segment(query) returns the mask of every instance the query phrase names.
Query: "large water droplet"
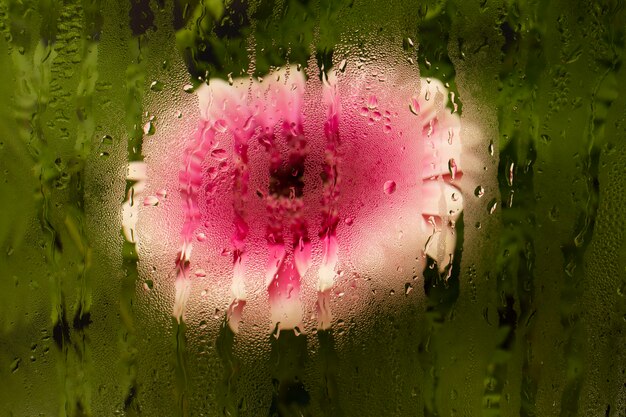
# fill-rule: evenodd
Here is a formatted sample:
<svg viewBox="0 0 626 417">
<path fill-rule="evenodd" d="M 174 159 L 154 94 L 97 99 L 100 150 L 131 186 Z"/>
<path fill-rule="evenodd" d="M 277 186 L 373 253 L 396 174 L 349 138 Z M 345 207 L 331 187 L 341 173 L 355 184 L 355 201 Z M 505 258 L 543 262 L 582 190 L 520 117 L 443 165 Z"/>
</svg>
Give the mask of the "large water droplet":
<svg viewBox="0 0 626 417">
<path fill-rule="evenodd" d="M 110 146 L 113 144 L 113 140 L 112 136 L 108 135 L 104 135 L 101 140 L 101 144 L 105 146 Z"/>
<path fill-rule="evenodd" d="M 227 130 L 227 125 L 225 121 L 221 119 L 220 119 L 215 122 L 214 127 L 215 130 L 220 133 L 225 133 Z"/>
<path fill-rule="evenodd" d="M 152 135 L 155 133 L 156 129 L 154 123 L 154 117 L 151 117 L 149 121 L 144 125 L 143 130 L 144 134 L 147 135 Z"/>
<path fill-rule="evenodd" d="M 457 165 L 455 160 L 453 159 L 455 158 L 451 158 L 448 162 L 448 166 L 449 172 L 451 176 L 451 179 L 454 180 L 456 176 L 457 172 Z"/>
<path fill-rule="evenodd" d="M 151 83 L 150 88 L 152 91 L 159 92 L 163 90 L 164 86 L 163 82 L 157 81 L 156 80 Z"/>
<path fill-rule="evenodd" d="M 515 163 L 513 162 L 511 162 L 509 166 L 508 171 L 507 182 L 509 186 L 512 186 L 513 185 L 514 175 Z"/>
<path fill-rule="evenodd" d="M 222 160 L 226 159 L 227 155 L 227 152 L 223 149 L 218 148 L 211 151 L 211 157 L 218 160 Z"/>
<path fill-rule="evenodd" d="M 145 206 L 157 206 L 159 202 L 159 199 L 155 196 L 149 196 L 144 199 L 143 204 Z"/>
<path fill-rule="evenodd" d="M 413 97 L 409 105 L 410 112 L 417 116 L 420 112 L 420 106 L 418 100 L 414 97 Z"/>
<path fill-rule="evenodd" d="M 405 283 L 405 295 L 409 295 L 413 288 L 412 284 L 408 283 Z"/>
<path fill-rule="evenodd" d="M 339 70 L 342 72 L 344 72 L 346 68 L 347 62 L 344 58 L 339 65 Z"/>
<path fill-rule="evenodd" d="M 383 188 L 385 193 L 389 195 L 393 194 L 396 190 L 397 186 L 395 181 L 391 180 L 389 180 L 384 183 L 384 187 Z"/>
<path fill-rule="evenodd" d="M 368 108 L 373 110 L 374 109 L 378 108 L 378 101 L 376 96 L 372 95 L 371 95 L 368 100 L 367 105 Z"/>
</svg>

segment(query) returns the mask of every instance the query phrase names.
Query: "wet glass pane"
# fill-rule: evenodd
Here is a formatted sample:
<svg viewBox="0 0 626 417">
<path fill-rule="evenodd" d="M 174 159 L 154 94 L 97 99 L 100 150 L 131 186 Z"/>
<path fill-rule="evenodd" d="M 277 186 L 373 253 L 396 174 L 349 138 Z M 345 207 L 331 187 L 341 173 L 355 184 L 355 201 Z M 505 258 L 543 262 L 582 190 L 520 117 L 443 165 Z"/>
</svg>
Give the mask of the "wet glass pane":
<svg viewBox="0 0 626 417">
<path fill-rule="evenodd" d="M 597 416 L 626 417 L 626 214 L 623 195 L 626 184 L 626 102 L 622 91 L 626 12 L 619 1 L 497 1 L 235 0 L 27 1 L 0 1 L 0 306 L 0 414 L 10 416 Z"/>
</svg>

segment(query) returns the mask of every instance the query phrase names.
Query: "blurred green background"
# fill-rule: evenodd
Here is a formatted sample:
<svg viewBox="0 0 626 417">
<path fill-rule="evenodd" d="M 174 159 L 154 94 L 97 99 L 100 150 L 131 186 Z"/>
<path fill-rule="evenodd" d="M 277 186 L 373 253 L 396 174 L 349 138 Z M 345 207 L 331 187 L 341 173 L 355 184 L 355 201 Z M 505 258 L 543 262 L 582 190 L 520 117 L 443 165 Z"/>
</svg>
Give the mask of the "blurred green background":
<svg viewBox="0 0 626 417">
<path fill-rule="evenodd" d="M 116 0 L 0 0 L 0 301 L 0 416 L 380 416 L 626 416 L 626 104 L 623 66 L 626 18 L 623 1 L 545 0 L 409 1 L 341 0 Z M 420 282 L 423 298 L 405 311 L 388 311 L 350 327 L 348 338 L 341 330 L 255 341 L 260 347 L 238 342 L 228 330 L 204 331 L 203 322 L 178 325 L 167 311 L 152 311 L 141 289 L 154 284 L 141 278 L 135 246 L 121 235 L 120 207 L 133 183 L 125 179 L 127 162 L 141 160 L 148 104 L 173 99 L 170 89 L 208 79 L 267 74 L 270 67 L 295 62 L 321 73 L 337 62 L 337 54 L 362 53 L 371 60 L 387 44 L 409 52 L 422 75 L 447 81 L 459 100 L 461 116 L 480 126 L 484 140 L 478 152 L 485 161 L 485 197 L 468 195 L 456 272 L 448 281 L 430 270 Z M 294 375 L 303 382 L 281 390 L 279 381 Z"/>
</svg>

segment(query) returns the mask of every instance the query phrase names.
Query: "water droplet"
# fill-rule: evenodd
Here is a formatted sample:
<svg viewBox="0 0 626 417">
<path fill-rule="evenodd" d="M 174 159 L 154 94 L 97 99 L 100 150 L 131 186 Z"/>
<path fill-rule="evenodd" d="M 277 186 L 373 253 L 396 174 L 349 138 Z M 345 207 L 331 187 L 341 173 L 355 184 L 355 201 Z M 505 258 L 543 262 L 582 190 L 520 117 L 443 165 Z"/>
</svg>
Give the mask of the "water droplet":
<svg viewBox="0 0 626 417">
<path fill-rule="evenodd" d="M 154 287 L 154 282 L 151 280 L 146 280 L 144 283 L 144 288 L 149 289 L 147 290 L 152 290 Z"/>
<path fill-rule="evenodd" d="M 211 157 L 218 160 L 223 160 L 227 158 L 227 152 L 223 149 L 218 148 L 211 151 Z"/>
<path fill-rule="evenodd" d="M 452 389 L 450 393 L 450 399 L 452 400 L 456 400 L 458 398 L 458 394 L 457 390 L 453 389 Z"/>
<path fill-rule="evenodd" d="M 493 142 L 489 142 L 491 143 L 489 144 L 488 149 L 490 156 L 493 156 L 494 154 L 494 146 Z"/>
<path fill-rule="evenodd" d="M 378 121 L 382 118 L 382 114 L 378 111 L 373 111 L 372 114 L 372 118 L 374 121 Z"/>
<path fill-rule="evenodd" d="M 456 176 L 457 172 L 457 165 L 453 157 L 448 162 L 448 169 L 451 176 L 451 179 L 454 180 Z"/>
<path fill-rule="evenodd" d="M 414 43 L 412 39 L 411 38 L 407 38 L 407 40 L 408 44 L 412 47 L 414 47 Z"/>
<path fill-rule="evenodd" d="M 192 93 L 194 90 L 192 85 L 190 84 L 186 84 L 185 86 L 184 84 L 183 90 L 187 93 Z"/>
<path fill-rule="evenodd" d="M 254 125 L 253 120 L 254 122 L 254 117 L 252 116 L 250 116 L 246 121 L 243 127 L 244 130 L 250 130 Z"/>
<path fill-rule="evenodd" d="M 150 85 L 150 88 L 152 91 L 159 92 L 163 90 L 164 86 L 164 85 L 162 82 L 154 80 Z"/>
<path fill-rule="evenodd" d="M 206 240 L 206 235 L 203 233 L 201 232 L 197 234 L 196 237 L 198 241 L 203 242 Z"/>
<path fill-rule="evenodd" d="M 105 159 L 109 157 L 111 155 L 107 152 L 102 152 L 98 155 L 101 157 Z"/>
<path fill-rule="evenodd" d="M 234 83 L 234 81 L 232 77 L 232 72 L 228 73 L 228 82 L 230 86 L 231 84 L 231 87 Z"/>
<path fill-rule="evenodd" d="M 405 295 L 408 295 L 413 289 L 413 288 L 412 284 L 408 283 L 405 283 L 404 289 Z"/>
<path fill-rule="evenodd" d="M 216 190 L 217 188 L 217 184 L 214 182 L 208 182 L 205 188 L 206 192 L 208 195 L 212 195 Z"/>
<path fill-rule="evenodd" d="M 384 192 L 389 195 L 393 194 L 396 190 L 397 186 L 395 181 L 391 180 L 389 180 L 384 183 Z"/>
<path fill-rule="evenodd" d="M 354 219 L 351 217 L 347 217 L 344 221 L 347 226 L 352 226 L 354 222 Z"/>
<path fill-rule="evenodd" d="M 154 125 L 153 120 L 150 120 L 144 125 L 143 130 L 144 134 L 147 135 L 152 135 L 154 134 L 156 130 Z"/>
<path fill-rule="evenodd" d="M 9 369 L 11 373 L 14 373 L 18 371 L 21 361 L 21 359 L 19 358 L 15 358 L 11 363 Z"/>
<path fill-rule="evenodd" d="M 108 135 L 104 135 L 101 140 L 101 144 L 105 146 L 110 146 L 113 144 L 113 140 L 112 136 Z"/>
<path fill-rule="evenodd" d="M 412 97 L 409 106 L 410 112 L 417 116 L 419 115 L 420 111 L 420 106 L 418 100 L 414 97 Z"/>
<path fill-rule="evenodd" d="M 164 189 L 159 189 L 161 190 L 157 191 L 156 195 L 161 198 L 166 198 L 167 196 L 167 191 Z"/>
<path fill-rule="evenodd" d="M 227 126 L 226 122 L 222 119 L 220 119 L 216 121 L 213 126 L 216 131 L 220 133 L 225 133 L 227 130 Z"/>
<path fill-rule="evenodd" d="M 392 132 L 392 128 L 391 125 L 387 124 L 386 123 L 383 127 L 383 132 L 387 134 L 391 133 Z"/>
<path fill-rule="evenodd" d="M 450 100 L 453 105 L 453 109 L 451 113 L 456 113 L 458 110 L 458 105 L 455 101 L 455 93 L 451 91 L 449 94 L 450 96 Z"/>
<path fill-rule="evenodd" d="M 342 73 L 344 72 L 346 68 L 347 62 L 344 58 L 340 63 L 339 65 L 339 69 Z"/>
<path fill-rule="evenodd" d="M 491 200 L 488 205 L 488 212 L 489 214 L 493 214 L 495 211 L 497 207 L 497 201 L 495 198 Z"/>
<path fill-rule="evenodd" d="M 371 95 L 368 100 L 367 103 L 367 107 L 372 110 L 377 108 L 378 106 L 378 101 L 376 96 L 372 95 Z"/>
<path fill-rule="evenodd" d="M 515 163 L 513 162 L 511 162 L 509 166 L 507 180 L 509 186 L 511 186 L 513 185 L 514 175 Z"/>
<path fill-rule="evenodd" d="M 206 273 L 205 270 L 201 269 L 197 269 L 194 273 L 195 276 L 198 277 L 206 277 Z"/>
<path fill-rule="evenodd" d="M 149 196 L 144 199 L 143 204 L 145 206 L 157 206 L 159 202 L 159 199 L 155 196 Z"/>
<path fill-rule="evenodd" d="M 479 185 L 479 186 L 476 187 L 474 191 L 474 195 L 479 198 L 481 198 L 484 194 L 485 192 L 483 187 Z"/>
<path fill-rule="evenodd" d="M 549 212 L 549 219 L 554 222 L 555 220 L 556 222 L 559 218 L 559 210 L 558 206 L 554 205 L 553 205 Z"/>
<path fill-rule="evenodd" d="M 209 167 L 207 170 L 207 176 L 212 180 L 216 178 L 218 174 L 218 169 L 215 167 Z"/>
</svg>

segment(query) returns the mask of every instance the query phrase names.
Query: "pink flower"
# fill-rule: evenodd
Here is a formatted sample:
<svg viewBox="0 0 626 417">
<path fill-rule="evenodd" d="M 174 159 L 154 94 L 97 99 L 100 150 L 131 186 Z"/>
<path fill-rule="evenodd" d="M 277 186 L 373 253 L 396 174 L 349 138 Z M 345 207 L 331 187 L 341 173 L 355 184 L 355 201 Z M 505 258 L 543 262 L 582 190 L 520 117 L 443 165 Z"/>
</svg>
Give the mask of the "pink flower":
<svg viewBox="0 0 626 417">
<path fill-rule="evenodd" d="M 303 318 L 314 315 L 320 328 L 328 328 L 332 321 L 330 302 L 333 288 L 345 271 L 366 271 L 388 267 L 397 259 L 393 247 L 404 245 L 407 256 L 418 257 L 422 266 L 427 256 L 435 259 L 441 272 L 451 265 L 456 243 L 454 225 L 463 208 L 463 196 L 457 185 L 465 167 L 472 165 L 471 157 L 463 153 L 460 118 L 446 106 L 449 91 L 437 80 L 419 80 L 412 71 L 381 70 L 368 72 L 354 66 L 343 72 L 332 72 L 322 81 L 313 76 L 306 80 L 303 72 L 293 67 L 277 70 L 262 80 L 236 79 L 231 83 L 215 79 L 197 89 L 200 114 L 195 131 L 186 139 L 183 135 L 181 166 L 176 170 L 168 160 L 174 156 L 167 153 L 154 160 L 163 177 L 148 177 L 153 189 L 163 189 L 177 170 L 181 209 L 160 203 L 158 198 L 146 197 L 143 211 L 153 210 L 145 234 L 155 233 L 157 227 L 171 227 L 173 217 L 182 216 L 177 235 L 179 240 L 175 264 L 176 295 L 173 316 L 182 318 L 193 279 L 219 278 L 208 285 L 230 299 L 227 314 L 230 326 L 236 331 L 251 298 L 257 303 L 269 302 L 268 320 L 273 329 L 303 328 Z M 228 255 L 230 271 L 224 268 L 219 255 Z M 205 258 L 192 256 L 194 247 L 201 247 Z M 228 294 L 218 287 L 227 280 L 230 284 Z M 191 272 L 201 264 L 202 275 Z"/>
</svg>

